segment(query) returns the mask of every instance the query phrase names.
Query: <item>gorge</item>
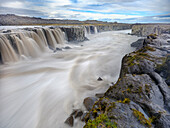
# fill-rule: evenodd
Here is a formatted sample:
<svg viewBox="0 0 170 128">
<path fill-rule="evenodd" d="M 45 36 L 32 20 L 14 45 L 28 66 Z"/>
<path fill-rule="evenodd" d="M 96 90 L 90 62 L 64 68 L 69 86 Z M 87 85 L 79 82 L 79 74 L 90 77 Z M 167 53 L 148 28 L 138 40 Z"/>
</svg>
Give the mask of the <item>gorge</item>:
<svg viewBox="0 0 170 128">
<path fill-rule="evenodd" d="M 92 24 L 90 25 L 68 25 L 32 26 L 10 29 L 14 26 L 9 26 L 0 30 L 0 58 L 1 62 L 0 67 L 0 127 L 5 128 L 67 128 L 72 127 L 76 128 L 85 127 L 89 128 L 94 126 L 101 127 L 96 123 L 99 119 L 102 126 L 133 128 L 155 127 L 158 128 L 168 128 L 170 123 L 170 117 L 169 113 L 170 107 L 169 103 L 170 99 L 169 86 L 169 39 L 170 41 L 169 31 L 170 25 L 163 27 L 156 25 L 156 29 L 152 30 L 144 26 L 124 24 Z M 150 35 L 145 40 L 143 37 L 139 48 L 134 48 L 130 46 L 132 42 L 136 42 L 137 40 L 146 35 Z M 83 113 L 76 118 L 75 111 L 79 110 Z M 89 103 L 85 104 L 85 99 L 88 97 L 93 104 Z M 160 31 L 157 31 L 157 28 L 165 28 Z M 158 35 L 150 33 L 155 33 L 156 30 Z M 91 109 L 87 110 L 87 105 Z M 130 30 L 132 27 L 132 36 Z"/>
<path fill-rule="evenodd" d="M 117 80 L 120 69 L 121 59 L 125 54 L 130 52 L 134 49 L 130 47 L 130 43 L 136 41 L 139 37 L 128 35 L 129 31 L 116 31 L 91 34 L 87 34 L 88 40 L 82 43 L 67 43 L 67 39 L 60 28 L 22 28 L 24 29 L 11 30 L 11 32 L 7 32 L 1 33 L 1 56 L 2 60 L 0 76 L 1 90 L 1 111 L 0 113 L 1 117 L 0 121 L 1 127 L 7 128 L 16 127 L 38 127 L 42 128 L 51 127 L 69 127 L 64 122 L 72 111 L 75 109 L 80 109 L 85 110 L 83 103 L 83 99 L 89 96 L 93 96 L 97 93 L 104 93 L 109 87 L 111 82 L 115 82 Z M 65 28 L 71 31 L 75 31 L 73 35 L 77 35 L 75 39 L 81 40 L 85 35 L 84 28 L 80 27 L 80 29 L 71 27 L 73 28 Z M 79 121 L 74 123 L 74 127 L 83 127 L 84 124 Z M 102 77 L 103 81 L 97 81 L 98 77 Z"/>
</svg>

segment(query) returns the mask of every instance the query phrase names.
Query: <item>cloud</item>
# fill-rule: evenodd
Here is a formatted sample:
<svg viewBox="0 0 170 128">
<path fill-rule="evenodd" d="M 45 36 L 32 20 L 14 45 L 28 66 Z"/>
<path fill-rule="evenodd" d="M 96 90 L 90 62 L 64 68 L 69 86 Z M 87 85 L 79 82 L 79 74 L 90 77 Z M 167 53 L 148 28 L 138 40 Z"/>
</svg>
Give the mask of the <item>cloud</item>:
<svg viewBox="0 0 170 128">
<path fill-rule="evenodd" d="M 167 15 L 162 15 L 148 16 L 136 18 L 132 18 L 122 19 L 124 20 L 117 18 L 119 19 L 115 19 L 115 20 L 120 22 L 135 23 L 170 23 L 170 14 L 165 14 Z"/>
<path fill-rule="evenodd" d="M 154 21 L 160 22 L 164 21 L 168 22 L 168 16 L 163 18 L 159 17 L 153 17 L 154 15 L 159 16 L 157 15 L 162 15 L 170 13 L 169 4 L 169 0 L 149 0 L 151 1 L 145 0 L 35 0 L 0 0 L 0 7 L 1 13 L 12 13 L 20 15 L 36 16 L 43 17 L 60 19 L 72 19 L 85 20 L 89 19 L 102 20 L 114 21 L 117 20 L 123 22 L 127 22 L 131 21 L 135 22 Z"/>
<path fill-rule="evenodd" d="M 5 14 L 7 11 L 8 9 L 8 14 L 13 14 L 25 16 L 32 16 L 43 17 L 46 18 L 44 17 L 48 18 L 46 17 L 48 16 L 43 13 L 39 11 L 26 9 L 20 9 L 5 7 L 0 7 L 0 14 Z"/>
</svg>

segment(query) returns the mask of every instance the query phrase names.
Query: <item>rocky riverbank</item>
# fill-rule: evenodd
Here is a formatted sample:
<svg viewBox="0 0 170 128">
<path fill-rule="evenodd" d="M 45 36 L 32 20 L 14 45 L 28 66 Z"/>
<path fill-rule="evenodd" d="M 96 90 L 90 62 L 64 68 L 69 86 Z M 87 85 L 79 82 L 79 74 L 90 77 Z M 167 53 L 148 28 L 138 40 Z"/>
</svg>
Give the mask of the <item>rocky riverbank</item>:
<svg viewBox="0 0 170 128">
<path fill-rule="evenodd" d="M 116 84 L 110 87 L 106 93 L 97 100 L 96 98 L 85 98 L 84 104 L 89 112 L 82 116 L 86 123 L 85 128 L 94 127 L 105 127 L 122 128 L 120 127 L 129 128 L 143 128 L 147 127 L 152 128 L 166 128 L 170 127 L 170 83 L 169 79 L 170 73 L 170 41 L 170 35 L 165 34 L 158 37 L 154 34 L 147 36 L 147 39 L 144 39 L 142 46 L 143 47 L 125 56 L 122 61 L 122 66 L 120 76 Z"/>
</svg>

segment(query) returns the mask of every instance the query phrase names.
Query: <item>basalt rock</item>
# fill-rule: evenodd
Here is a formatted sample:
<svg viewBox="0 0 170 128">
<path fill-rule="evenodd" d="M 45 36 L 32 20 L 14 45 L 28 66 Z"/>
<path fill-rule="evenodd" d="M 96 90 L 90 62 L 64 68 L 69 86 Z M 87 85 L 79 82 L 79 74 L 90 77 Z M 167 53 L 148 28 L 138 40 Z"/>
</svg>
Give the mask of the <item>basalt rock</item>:
<svg viewBox="0 0 170 128">
<path fill-rule="evenodd" d="M 120 75 L 118 81 L 106 91 L 105 95 L 93 104 L 93 106 L 90 110 L 85 119 L 86 123 L 85 128 L 91 127 L 94 125 L 97 127 L 103 126 L 104 127 L 112 127 L 139 128 L 146 128 L 144 127 L 153 128 L 151 127 L 158 128 L 166 128 L 170 127 L 170 90 L 168 86 L 169 84 L 169 66 L 170 68 L 169 61 L 169 53 L 170 43 L 167 41 L 170 39 L 168 35 L 160 36 L 155 36 L 149 35 L 143 42 L 141 48 L 131 53 L 126 55 L 122 60 L 122 65 Z M 97 122 L 100 120 L 100 123 Z"/>
</svg>

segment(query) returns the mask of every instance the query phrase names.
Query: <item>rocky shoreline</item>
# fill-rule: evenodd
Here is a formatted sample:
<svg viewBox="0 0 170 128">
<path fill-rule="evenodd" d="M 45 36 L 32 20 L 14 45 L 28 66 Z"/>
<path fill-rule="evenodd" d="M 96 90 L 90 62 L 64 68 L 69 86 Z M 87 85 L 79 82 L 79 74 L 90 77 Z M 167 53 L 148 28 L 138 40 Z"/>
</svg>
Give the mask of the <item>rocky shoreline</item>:
<svg viewBox="0 0 170 128">
<path fill-rule="evenodd" d="M 89 112 L 81 113 L 80 118 L 81 120 L 86 122 L 85 128 L 94 127 L 98 127 L 123 128 L 121 127 L 128 128 L 166 128 L 170 127 L 170 83 L 169 79 L 170 73 L 170 41 L 170 34 L 165 34 L 158 36 L 155 34 L 150 34 L 147 38 L 143 40 L 141 45 L 136 45 L 138 46 L 137 50 L 125 56 L 122 61 L 122 66 L 120 75 L 118 81 L 106 91 L 104 95 L 100 94 L 98 99 L 94 97 L 89 97 L 84 100 L 84 104 L 86 108 Z M 72 119 L 72 127 L 74 122 L 73 114 L 71 115 Z"/>
</svg>

